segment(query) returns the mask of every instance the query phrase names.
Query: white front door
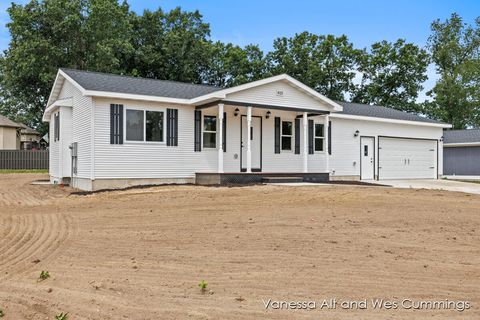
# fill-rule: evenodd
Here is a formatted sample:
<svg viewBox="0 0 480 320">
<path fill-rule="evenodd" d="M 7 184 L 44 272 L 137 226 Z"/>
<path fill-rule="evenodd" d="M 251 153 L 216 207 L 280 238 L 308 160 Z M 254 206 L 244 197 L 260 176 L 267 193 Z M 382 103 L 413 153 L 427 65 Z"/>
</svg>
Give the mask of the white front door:
<svg viewBox="0 0 480 320">
<path fill-rule="evenodd" d="M 374 178 L 374 137 L 361 137 L 361 153 L 360 157 L 361 161 L 361 179 L 366 180 L 373 180 Z"/>
<path fill-rule="evenodd" d="M 251 139 L 251 163 L 252 171 L 261 171 L 261 151 L 262 133 L 262 129 L 261 127 L 262 121 L 261 117 L 252 116 Z M 241 143 L 241 164 L 242 170 L 246 170 L 247 164 L 247 118 L 243 115 L 241 118 L 241 134 L 242 138 Z"/>
</svg>

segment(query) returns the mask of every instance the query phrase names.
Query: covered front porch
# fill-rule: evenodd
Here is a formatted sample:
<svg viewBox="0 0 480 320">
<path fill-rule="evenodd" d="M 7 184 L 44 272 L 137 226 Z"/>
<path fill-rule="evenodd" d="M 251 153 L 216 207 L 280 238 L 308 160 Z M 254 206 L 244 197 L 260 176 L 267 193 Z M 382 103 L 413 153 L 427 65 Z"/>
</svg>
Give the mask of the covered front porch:
<svg viewBox="0 0 480 320">
<path fill-rule="evenodd" d="M 306 182 L 324 182 L 329 180 L 329 153 L 330 149 L 329 136 L 329 110 L 321 110 L 228 100 L 220 100 L 201 105 L 196 107 L 195 113 L 196 151 L 204 153 L 212 161 L 216 162 L 216 166 L 208 171 L 196 172 L 196 182 L 203 184 L 259 183 L 270 177 L 300 179 Z"/>
</svg>

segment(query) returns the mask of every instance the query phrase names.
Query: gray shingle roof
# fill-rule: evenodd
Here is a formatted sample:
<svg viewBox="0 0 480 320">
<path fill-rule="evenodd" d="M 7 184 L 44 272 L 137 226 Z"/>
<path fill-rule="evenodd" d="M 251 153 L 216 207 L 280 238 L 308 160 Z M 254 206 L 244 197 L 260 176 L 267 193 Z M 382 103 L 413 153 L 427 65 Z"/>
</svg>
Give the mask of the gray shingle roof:
<svg viewBox="0 0 480 320">
<path fill-rule="evenodd" d="M 355 103 L 335 101 L 343 106 L 343 112 L 338 112 L 342 114 L 361 116 L 383 118 L 399 120 L 411 121 L 415 121 L 429 123 L 443 123 L 441 122 L 413 114 L 404 112 L 390 108 L 379 106 Z"/>
<path fill-rule="evenodd" d="M 61 70 L 64 72 L 86 90 L 113 92 L 143 95 L 164 97 L 185 99 L 189 99 L 204 95 L 216 91 L 223 89 L 221 88 L 212 86 L 186 83 L 173 81 L 151 79 L 136 77 L 116 75 L 96 72 L 84 71 L 62 68 Z"/>
<path fill-rule="evenodd" d="M 63 68 L 61 70 L 64 72 L 86 90 L 113 92 L 163 97 L 186 99 L 190 99 L 224 89 L 219 87 L 163 80 L 149 79 L 137 77 L 125 76 Z M 336 101 L 344 107 L 343 114 L 382 118 L 422 122 L 429 123 L 441 123 L 434 120 L 385 107 L 362 104 Z"/>
<path fill-rule="evenodd" d="M 20 124 L 13 121 L 4 116 L 0 115 L 0 127 L 9 127 L 20 128 L 21 126 Z"/>
<path fill-rule="evenodd" d="M 465 130 L 445 130 L 444 133 L 444 144 L 455 143 L 480 143 L 480 129 L 467 129 Z"/>
<path fill-rule="evenodd" d="M 37 135 L 40 133 L 34 129 L 27 126 L 22 123 L 19 125 L 23 126 L 21 128 L 21 133 L 24 134 L 33 134 Z"/>
</svg>

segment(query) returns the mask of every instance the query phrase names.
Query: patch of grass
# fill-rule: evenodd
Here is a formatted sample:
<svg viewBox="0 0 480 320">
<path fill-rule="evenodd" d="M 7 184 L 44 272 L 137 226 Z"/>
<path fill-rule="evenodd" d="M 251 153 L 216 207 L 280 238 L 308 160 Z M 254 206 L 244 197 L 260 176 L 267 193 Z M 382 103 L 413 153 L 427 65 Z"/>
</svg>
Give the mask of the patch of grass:
<svg viewBox="0 0 480 320">
<path fill-rule="evenodd" d="M 41 271 L 39 278 L 41 280 L 45 280 L 51 277 L 50 276 L 50 275 L 48 271 Z"/>
<path fill-rule="evenodd" d="M 206 282 L 204 281 L 206 280 L 202 280 L 198 285 L 203 293 L 204 292 L 205 292 L 207 288 L 208 283 Z"/>
<path fill-rule="evenodd" d="M 68 318 L 68 313 L 63 313 L 63 312 L 55 316 L 55 319 L 58 320 L 67 320 Z"/>
<path fill-rule="evenodd" d="M 19 173 L 48 173 L 48 169 L 0 169 L 0 174 L 4 174 Z"/>
</svg>

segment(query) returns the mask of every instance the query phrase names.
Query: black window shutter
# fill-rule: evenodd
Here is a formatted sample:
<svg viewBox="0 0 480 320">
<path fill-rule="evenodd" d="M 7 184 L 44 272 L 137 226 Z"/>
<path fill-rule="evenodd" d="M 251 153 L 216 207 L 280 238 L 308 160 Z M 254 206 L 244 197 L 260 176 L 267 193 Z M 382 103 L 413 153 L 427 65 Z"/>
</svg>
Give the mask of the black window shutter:
<svg viewBox="0 0 480 320">
<path fill-rule="evenodd" d="M 274 122 L 275 120 L 275 127 L 274 132 L 275 130 L 274 137 L 274 152 L 277 154 L 281 153 L 280 152 L 280 131 L 281 121 L 280 117 L 275 117 Z"/>
<path fill-rule="evenodd" d="M 174 109 L 174 146 L 178 146 L 178 109 Z"/>
<path fill-rule="evenodd" d="M 222 145 L 223 152 L 226 152 L 227 131 L 226 126 L 227 123 L 226 112 L 224 112 L 223 117 L 222 135 L 223 138 Z"/>
<path fill-rule="evenodd" d="M 194 151 L 201 151 L 201 122 L 202 114 L 200 110 L 195 110 L 194 115 Z"/>
<path fill-rule="evenodd" d="M 167 135 L 166 142 L 167 146 L 178 146 L 178 109 L 167 109 Z"/>
<path fill-rule="evenodd" d="M 110 107 L 110 144 L 123 144 L 123 105 L 119 104 L 111 104 Z"/>
<path fill-rule="evenodd" d="M 297 118 L 295 120 L 295 154 L 300 154 L 300 120 L 301 119 Z"/>
<path fill-rule="evenodd" d="M 54 116 L 54 141 L 58 141 L 59 139 L 59 113 L 56 113 Z"/>
<path fill-rule="evenodd" d="M 332 149 L 332 143 L 331 126 L 331 121 L 329 121 L 328 124 L 328 154 L 331 155 Z"/>
<path fill-rule="evenodd" d="M 308 120 L 308 146 L 309 154 L 314 154 L 314 121 L 312 120 Z"/>
</svg>

